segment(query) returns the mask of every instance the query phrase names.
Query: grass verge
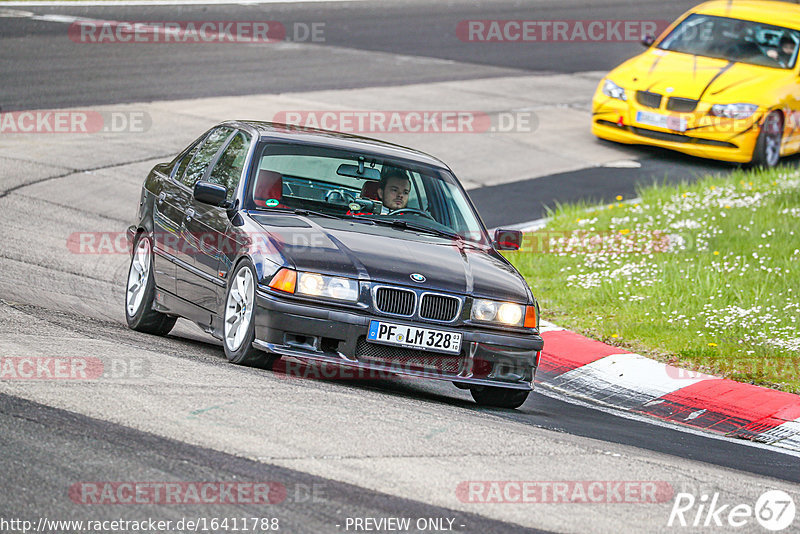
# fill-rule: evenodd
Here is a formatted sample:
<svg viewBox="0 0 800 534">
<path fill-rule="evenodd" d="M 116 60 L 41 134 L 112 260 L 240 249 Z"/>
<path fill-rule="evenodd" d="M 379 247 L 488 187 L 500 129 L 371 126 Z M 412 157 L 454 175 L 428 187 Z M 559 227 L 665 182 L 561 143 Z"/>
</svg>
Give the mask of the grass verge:
<svg viewBox="0 0 800 534">
<path fill-rule="evenodd" d="M 768 171 L 735 172 L 725 177 L 708 177 L 695 183 L 676 186 L 653 186 L 639 191 L 641 200 L 635 203 L 621 201 L 597 209 L 582 205 L 560 206 L 544 229 L 526 234 L 522 251 L 506 255 L 528 281 L 540 302 L 543 318 L 602 341 L 683 367 L 800 394 L 800 171 L 779 169 Z"/>
</svg>

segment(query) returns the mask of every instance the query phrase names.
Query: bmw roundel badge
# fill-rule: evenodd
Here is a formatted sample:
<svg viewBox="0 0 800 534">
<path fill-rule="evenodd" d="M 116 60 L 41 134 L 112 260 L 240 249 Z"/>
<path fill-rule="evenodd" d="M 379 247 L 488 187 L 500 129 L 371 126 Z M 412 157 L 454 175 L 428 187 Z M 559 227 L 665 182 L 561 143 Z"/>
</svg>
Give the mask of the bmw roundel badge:
<svg viewBox="0 0 800 534">
<path fill-rule="evenodd" d="M 419 283 L 423 283 L 426 281 L 426 277 L 424 275 L 417 273 L 411 273 L 410 278 L 414 281 Z"/>
</svg>

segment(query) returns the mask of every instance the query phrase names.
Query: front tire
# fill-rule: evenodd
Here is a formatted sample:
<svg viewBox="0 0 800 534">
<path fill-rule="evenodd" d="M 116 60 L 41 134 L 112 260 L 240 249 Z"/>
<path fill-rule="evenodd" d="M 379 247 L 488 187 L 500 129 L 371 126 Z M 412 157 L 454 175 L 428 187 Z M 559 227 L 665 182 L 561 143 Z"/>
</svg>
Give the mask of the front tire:
<svg viewBox="0 0 800 534">
<path fill-rule="evenodd" d="M 478 405 L 483 406 L 513 409 L 520 407 L 525 402 L 529 395 L 530 391 L 488 386 L 477 386 L 469 388 L 472 396 Z"/>
<path fill-rule="evenodd" d="M 232 363 L 256 367 L 270 368 L 277 357 L 266 353 L 252 346 L 255 339 L 255 298 L 256 274 L 252 262 L 248 259 L 244 259 L 237 267 L 229 281 L 226 293 L 223 329 L 223 344 L 226 357 Z"/>
<path fill-rule="evenodd" d="M 134 330 L 155 335 L 163 336 L 169 333 L 177 321 L 177 317 L 169 316 L 153 309 L 155 294 L 155 285 L 153 271 L 153 263 L 152 240 L 145 234 L 140 234 L 135 242 L 134 251 L 129 269 L 126 290 L 125 315 L 128 326 Z"/>
<path fill-rule="evenodd" d="M 777 111 L 772 111 L 765 118 L 753 153 L 753 157 L 750 165 L 754 167 L 771 168 L 777 166 L 780 159 L 780 152 L 783 129 L 783 119 L 781 114 Z"/>
</svg>

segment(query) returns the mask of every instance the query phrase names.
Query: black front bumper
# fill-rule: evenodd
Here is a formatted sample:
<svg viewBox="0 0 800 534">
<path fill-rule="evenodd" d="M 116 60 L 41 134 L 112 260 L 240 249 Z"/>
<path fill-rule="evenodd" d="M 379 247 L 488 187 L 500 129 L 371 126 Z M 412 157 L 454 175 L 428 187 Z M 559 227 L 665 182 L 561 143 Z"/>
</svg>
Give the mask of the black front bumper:
<svg viewBox="0 0 800 534">
<path fill-rule="evenodd" d="M 462 332 L 462 350 L 458 356 L 374 344 L 366 341 L 370 320 L 381 320 L 393 323 L 420 326 L 400 319 L 325 307 L 317 304 L 289 301 L 258 289 L 256 294 L 255 333 L 254 347 L 273 353 L 308 360 L 333 363 L 367 370 L 456 382 L 460 385 L 493 386 L 526 390 L 531 390 L 540 352 L 544 342 L 538 334 L 519 335 L 431 324 L 423 326 L 434 329 Z"/>
</svg>

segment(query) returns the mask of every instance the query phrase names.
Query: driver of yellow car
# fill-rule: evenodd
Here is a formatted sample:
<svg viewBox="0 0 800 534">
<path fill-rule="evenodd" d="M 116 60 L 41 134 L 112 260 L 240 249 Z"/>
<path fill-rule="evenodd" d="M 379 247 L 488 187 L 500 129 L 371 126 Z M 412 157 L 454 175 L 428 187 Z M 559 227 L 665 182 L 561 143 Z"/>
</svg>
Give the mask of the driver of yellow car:
<svg viewBox="0 0 800 534">
<path fill-rule="evenodd" d="M 766 52 L 767 56 L 779 62 L 783 67 L 789 67 L 796 45 L 793 39 L 785 35 L 780 40 L 779 45 L 777 49 L 770 49 Z"/>
</svg>

